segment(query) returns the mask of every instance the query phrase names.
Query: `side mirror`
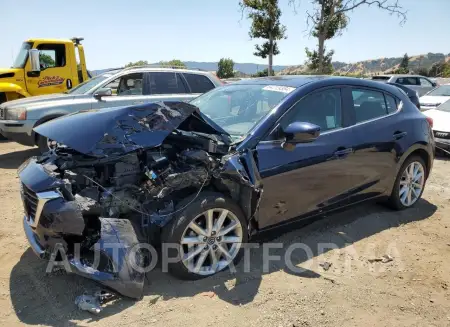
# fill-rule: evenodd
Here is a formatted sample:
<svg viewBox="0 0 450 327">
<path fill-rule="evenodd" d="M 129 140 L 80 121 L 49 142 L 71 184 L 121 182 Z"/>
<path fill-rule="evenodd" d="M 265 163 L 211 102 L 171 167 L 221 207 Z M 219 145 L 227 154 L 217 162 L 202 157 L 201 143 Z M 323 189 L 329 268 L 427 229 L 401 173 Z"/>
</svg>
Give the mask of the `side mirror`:
<svg viewBox="0 0 450 327">
<path fill-rule="evenodd" d="M 282 143 L 282 147 L 287 150 L 292 150 L 297 143 L 306 143 L 311 142 L 317 139 L 320 134 L 320 127 L 314 124 L 306 122 L 293 122 L 286 127 L 283 131 L 286 140 Z"/>
<path fill-rule="evenodd" d="M 31 71 L 27 72 L 27 76 L 30 77 L 36 77 L 40 76 L 40 51 L 36 49 L 30 49 L 29 51 L 29 55 L 31 67 Z"/>
<path fill-rule="evenodd" d="M 95 92 L 93 96 L 94 96 L 94 98 L 100 101 L 103 96 L 112 96 L 112 89 L 110 88 L 101 88 Z"/>
</svg>

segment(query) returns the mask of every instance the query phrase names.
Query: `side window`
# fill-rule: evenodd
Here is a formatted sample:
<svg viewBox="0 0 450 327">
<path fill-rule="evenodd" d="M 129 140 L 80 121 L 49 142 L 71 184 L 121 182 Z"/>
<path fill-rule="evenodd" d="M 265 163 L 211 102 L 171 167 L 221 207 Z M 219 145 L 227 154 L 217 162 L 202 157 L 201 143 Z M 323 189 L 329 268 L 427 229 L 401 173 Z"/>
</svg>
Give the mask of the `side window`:
<svg viewBox="0 0 450 327">
<path fill-rule="evenodd" d="M 281 128 L 286 128 L 291 122 L 308 122 L 319 126 L 321 132 L 331 130 L 342 127 L 341 116 L 341 93 L 340 89 L 327 89 L 327 90 L 316 92 L 306 96 L 291 108 L 287 114 L 281 119 L 280 124 Z"/>
<path fill-rule="evenodd" d="M 396 82 L 403 85 L 419 85 L 418 79 L 414 77 L 401 77 L 403 78 L 398 78 Z"/>
<path fill-rule="evenodd" d="M 169 72 L 151 72 L 150 75 L 150 86 L 151 94 L 179 94 L 188 93 L 188 92 L 179 75 L 180 74 Z"/>
<path fill-rule="evenodd" d="M 64 44 L 40 44 L 37 48 L 40 54 L 40 67 L 42 71 L 48 68 L 62 67 L 66 65 L 66 53 Z"/>
<path fill-rule="evenodd" d="M 204 93 L 214 88 L 215 87 L 213 83 L 211 82 L 209 78 L 203 75 L 185 73 L 183 74 L 187 81 L 191 89 L 192 93 Z"/>
<path fill-rule="evenodd" d="M 386 102 L 387 110 L 389 114 L 397 111 L 397 103 L 395 99 L 391 96 L 387 94 L 385 94 L 385 98 Z"/>
<path fill-rule="evenodd" d="M 113 95 L 121 96 L 138 95 L 143 95 L 143 73 L 132 73 L 118 78 L 105 85 L 104 88 L 111 88 Z"/>
<path fill-rule="evenodd" d="M 420 85 L 423 86 L 427 87 L 431 87 L 433 86 L 431 82 L 424 78 L 420 78 L 419 81 L 420 79 Z"/>
<path fill-rule="evenodd" d="M 376 118 L 387 115 L 387 110 L 385 100 L 383 93 L 364 89 L 353 89 L 352 92 L 353 103 L 356 123 L 367 121 Z"/>
</svg>

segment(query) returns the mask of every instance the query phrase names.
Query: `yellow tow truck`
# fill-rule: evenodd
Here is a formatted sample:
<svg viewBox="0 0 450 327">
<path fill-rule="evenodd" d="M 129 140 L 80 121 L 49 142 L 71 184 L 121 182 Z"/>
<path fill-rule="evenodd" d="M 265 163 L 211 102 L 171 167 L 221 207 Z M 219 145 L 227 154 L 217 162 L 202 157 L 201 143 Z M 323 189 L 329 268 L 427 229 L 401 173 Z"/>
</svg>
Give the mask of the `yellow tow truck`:
<svg viewBox="0 0 450 327">
<path fill-rule="evenodd" d="M 29 39 L 24 42 L 11 68 L 5 69 L 0 68 L 0 104 L 4 102 L 26 97 L 56 93 L 61 93 L 67 91 L 86 80 L 90 77 L 86 67 L 84 49 L 81 42 L 84 39 L 76 37 L 69 40 L 45 39 Z"/>
</svg>

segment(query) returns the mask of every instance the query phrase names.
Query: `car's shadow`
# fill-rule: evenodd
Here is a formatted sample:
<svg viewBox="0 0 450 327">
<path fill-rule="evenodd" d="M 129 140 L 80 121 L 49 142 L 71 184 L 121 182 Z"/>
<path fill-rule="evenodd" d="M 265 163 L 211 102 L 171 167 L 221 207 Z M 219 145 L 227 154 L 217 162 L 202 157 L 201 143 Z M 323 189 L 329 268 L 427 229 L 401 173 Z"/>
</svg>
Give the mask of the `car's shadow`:
<svg viewBox="0 0 450 327">
<path fill-rule="evenodd" d="M 136 302 L 129 299 L 122 299 L 110 304 L 97 316 L 81 311 L 77 311 L 74 302 L 76 296 L 87 290 L 98 289 L 98 285 L 91 281 L 72 275 L 45 276 L 46 263 L 37 259 L 31 251 L 27 250 L 13 269 L 10 278 L 10 291 L 12 303 L 16 313 L 21 322 L 29 324 L 62 325 L 73 324 L 73 320 L 97 320 L 120 312 Z M 346 211 L 317 220 L 300 229 L 290 228 L 290 232 L 279 235 L 280 231 L 274 232 L 270 242 L 283 244 L 283 249 L 271 249 L 270 254 L 283 257 L 289 245 L 299 243 L 312 250 L 309 257 L 305 251 L 296 251 L 290 256 L 292 264 L 296 266 L 325 252 L 319 250 L 319 243 L 333 243 L 335 248 L 343 248 L 387 229 L 428 218 L 437 210 L 436 206 L 422 199 L 415 207 L 401 212 L 395 212 L 377 204 L 365 204 Z M 305 270 L 297 274 L 287 267 L 285 261 L 272 261 L 264 271 L 263 248 L 250 250 L 250 272 L 244 272 L 243 261 L 236 268 L 236 272 L 232 274 L 228 271 L 222 272 L 215 276 L 195 281 L 180 281 L 156 268 L 147 274 L 147 281 L 144 291 L 144 300 L 150 305 L 157 301 L 163 301 L 179 297 L 191 297 L 205 292 L 233 305 L 245 304 L 251 302 L 258 292 L 264 274 L 280 271 L 295 275 L 299 278 L 323 278 L 321 270 Z M 233 286 L 229 288 L 229 281 L 234 279 Z M 266 237 L 265 242 L 270 241 Z"/>
<path fill-rule="evenodd" d="M 3 154 L 0 154 L 0 169 L 16 169 L 27 159 L 32 156 L 40 155 L 39 154 L 39 149 L 35 148 L 31 148 L 27 149 Z"/>
</svg>

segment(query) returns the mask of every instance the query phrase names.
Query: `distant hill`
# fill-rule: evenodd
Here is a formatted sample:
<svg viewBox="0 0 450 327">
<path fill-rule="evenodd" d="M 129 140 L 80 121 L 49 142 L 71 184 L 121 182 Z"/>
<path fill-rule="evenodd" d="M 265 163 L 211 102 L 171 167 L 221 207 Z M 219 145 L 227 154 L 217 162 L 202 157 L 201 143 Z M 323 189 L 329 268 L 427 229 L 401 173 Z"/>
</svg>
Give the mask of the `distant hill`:
<svg viewBox="0 0 450 327">
<path fill-rule="evenodd" d="M 398 68 L 403 57 L 394 57 L 392 58 L 385 58 L 366 60 L 354 63 L 334 62 L 332 63 L 336 73 L 361 74 L 365 74 L 370 75 L 382 73 L 387 73 Z M 410 71 L 417 72 L 421 69 L 430 69 L 435 64 L 450 61 L 450 54 L 435 53 L 422 54 L 424 55 L 411 56 L 409 62 L 409 67 Z M 303 65 L 299 65 L 297 66 L 291 66 L 278 72 L 279 75 L 294 74 L 301 74 L 306 72 L 307 68 Z"/>
</svg>

